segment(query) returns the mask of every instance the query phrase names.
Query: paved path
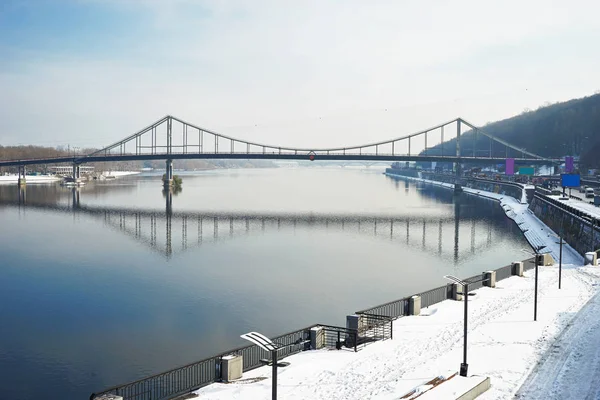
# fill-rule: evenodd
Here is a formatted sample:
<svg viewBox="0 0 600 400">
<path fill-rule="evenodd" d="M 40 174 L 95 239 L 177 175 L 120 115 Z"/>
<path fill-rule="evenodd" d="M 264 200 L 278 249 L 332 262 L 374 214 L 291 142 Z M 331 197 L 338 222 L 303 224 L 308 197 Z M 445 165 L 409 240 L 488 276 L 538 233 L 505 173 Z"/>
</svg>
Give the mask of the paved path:
<svg viewBox="0 0 600 400">
<path fill-rule="evenodd" d="M 600 294 L 595 294 L 573 319 L 551 347 L 547 351 L 533 370 L 515 396 L 518 399 L 570 399 L 585 400 L 600 399 Z"/>
</svg>

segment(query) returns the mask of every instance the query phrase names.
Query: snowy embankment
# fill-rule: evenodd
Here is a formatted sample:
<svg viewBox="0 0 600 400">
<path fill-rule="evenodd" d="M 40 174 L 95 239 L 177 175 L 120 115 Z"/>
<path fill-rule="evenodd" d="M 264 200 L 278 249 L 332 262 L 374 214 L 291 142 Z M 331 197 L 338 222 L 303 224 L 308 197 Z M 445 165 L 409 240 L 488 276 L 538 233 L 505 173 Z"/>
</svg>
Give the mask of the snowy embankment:
<svg viewBox="0 0 600 400">
<path fill-rule="evenodd" d="M 140 171 L 107 171 L 109 172 L 104 172 L 103 175 L 107 176 L 120 177 L 139 174 L 142 172 Z"/>
<path fill-rule="evenodd" d="M 591 216 L 595 218 L 600 219 L 600 207 L 596 206 L 588 201 L 584 201 L 578 200 L 574 198 L 571 198 L 567 200 L 560 200 L 563 196 L 547 196 L 557 200 L 558 200 Z"/>
<path fill-rule="evenodd" d="M 560 247 L 559 239 L 551 229 L 535 216 L 533 212 L 529 209 L 525 199 L 525 193 L 520 202 L 511 196 L 463 187 L 463 191 L 468 194 L 491 199 L 498 201 L 508 217 L 513 220 L 521 230 L 529 243 L 534 246 L 538 247 L 545 246 L 540 252 L 545 253 L 549 251 L 555 261 L 559 260 Z M 583 259 L 572 247 L 567 244 L 563 244 L 563 264 L 583 265 Z M 450 188 L 454 189 L 454 184 L 444 183 L 417 178 L 403 177 L 410 180 L 422 182 L 442 187 Z"/>
<path fill-rule="evenodd" d="M 558 289 L 558 267 L 539 267 L 538 320 L 533 322 L 533 306 L 534 270 L 526 271 L 524 277 L 513 277 L 497 282 L 496 288 L 484 288 L 474 291 L 475 295 L 469 297 L 469 331 L 468 352 L 469 375 L 490 376 L 492 388 L 482 395 L 480 399 L 504 399 L 513 397 L 539 360 L 546 360 L 552 354 L 554 339 L 586 319 L 576 314 L 596 292 L 600 277 L 600 269 L 592 267 L 579 267 L 582 258 L 571 249 L 567 249 L 562 260 L 575 265 L 563 265 L 562 289 Z M 439 376 L 449 376 L 457 372 L 462 359 L 463 319 L 463 302 L 447 300 L 421 311 L 421 315 L 401 318 L 393 322 L 393 339 L 372 344 L 357 352 L 330 350 L 308 351 L 286 358 L 290 365 L 279 369 L 278 389 L 281 399 L 399 399 L 409 392 L 423 390 L 426 383 Z M 264 367 L 245 373 L 241 380 L 229 384 L 217 383 L 196 391 L 201 399 L 269 399 L 271 395 L 271 367 Z M 507 196 L 469 189 L 464 190 L 469 193 L 497 199 L 510 217 L 520 222 L 522 229 L 545 232 L 547 227 L 526 210 L 526 206 Z M 550 393 L 563 375 L 556 374 L 555 380 L 543 382 L 532 389 L 538 393 Z M 554 251 L 554 237 L 541 233 L 536 238 Z M 598 324 L 592 316 L 596 310 L 587 305 L 588 320 Z M 566 356 L 563 364 L 568 371 L 575 371 Z M 589 329 L 578 328 L 579 335 L 590 335 Z M 592 351 L 598 355 L 600 346 L 596 345 Z M 578 353 L 570 353 L 574 362 Z M 588 344 L 581 336 L 573 336 Z M 553 398 L 542 394 L 540 398 Z"/>
</svg>

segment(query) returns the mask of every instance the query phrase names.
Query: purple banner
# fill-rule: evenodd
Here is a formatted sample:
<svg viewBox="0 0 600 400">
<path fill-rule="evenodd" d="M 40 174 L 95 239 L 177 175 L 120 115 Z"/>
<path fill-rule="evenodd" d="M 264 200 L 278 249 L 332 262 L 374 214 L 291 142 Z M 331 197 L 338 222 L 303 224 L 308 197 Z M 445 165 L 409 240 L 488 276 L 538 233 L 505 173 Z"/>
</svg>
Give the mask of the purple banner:
<svg viewBox="0 0 600 400">
<path fill-rule="evenodd" d="M 571 173 L 574 169 L 574 159 L 572 156 L 569 156 L 565 157 L 565 172 L 567 173 Z"/>
<path fill-rule="evenodd" d="M 514 175 L 515 169 L 515 162 L 514 158 L 508 158 L 507 157 L 506 162 L 505 174 L 510 176 Z"/>
</svg>

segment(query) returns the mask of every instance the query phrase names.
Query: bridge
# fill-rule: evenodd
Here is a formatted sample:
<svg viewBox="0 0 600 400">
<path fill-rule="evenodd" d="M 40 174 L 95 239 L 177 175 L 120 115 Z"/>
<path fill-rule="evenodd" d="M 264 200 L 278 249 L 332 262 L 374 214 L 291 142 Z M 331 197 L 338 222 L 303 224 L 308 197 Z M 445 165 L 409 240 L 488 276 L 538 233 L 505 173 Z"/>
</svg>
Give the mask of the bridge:
<svg viewBox="0 0 600 400">
<path fill-rule="evenodd" d="M 23 188 L 10 190 L 7 186 L 0 194 L 0 208 L 16 208 L 23 213 L 39 210 L 72 217 L 75 222 L 81 217 L 97 220 L 104 226 L 126 236 L 167 260 L 174 256 L 211 243 L 235 239 L 240 237 L 290 229 L 316 228 L 328 231 L 354 232 L 418 249 L 446 260 L 463 261 L 479 256 L 486 248 L 506 240 L 510 236 L 492 229 L 492 222 L 488 219 L 465 217 L 458 203 L 454 207 L 454 213 L 442 216 L 419 216 L 335 214 L 247 212 L 177 211 L 173 210 L 172 193 L 165 193 L 165 210 L 98 206 L 85 204 L 81 199 L 82 194 L 78 187 L 60 191 L 62 195 L 52 201 L 32 201 L 27 199 L 27 191 Z M 460 246 L 459 240 L 468 246 Z"/>
<path fill-rule="evenodd" d="M 102 162 L 156 160 L 166 160 L 165 186 L 169 188 L 173 178 L 173 160 L 190 159 L 220 159 L 358 161 L 384 162 L 403 161 L 444 162 L 455 163 L 459 175 L 462 163 L 484 163 L 495 164 L 504 163 L 506 158 L 514 158 L 517 164 L 555 164 L 561 160 L 545 158 L 520 148 L 492 135 L 460 118 L 414 133 L 384 141 L 354 146 L 327 148 L 297 148 L 262 144 L 234 138 L 192 124 L 175 117 L 168 115 L 137 132 L 92 154 L 63 157 L 14 160 L 0 160 L 0 167 L 18 166 L 19 170 L 19 184 L 25 183 L 25 169 L 27 165 L 44 164 L 60 164 L 67 163 L 72 165 L 74 179 L 80 179 L 80 165 L 87 163 Z M 485 140 L 477 140 L 468 153 L 461 149 L 461 136 L 468 132 L 463 132 L 463 128 L 470 130 L 469 134 Z M 444 143 L 455 138 L 455 156 L 444 155 Z M 430 149 L 437 144 L 441 145 L 441 152 L 434 152 Z M 476 148 L 481 141 L 486 149 Z"/>
</svg>

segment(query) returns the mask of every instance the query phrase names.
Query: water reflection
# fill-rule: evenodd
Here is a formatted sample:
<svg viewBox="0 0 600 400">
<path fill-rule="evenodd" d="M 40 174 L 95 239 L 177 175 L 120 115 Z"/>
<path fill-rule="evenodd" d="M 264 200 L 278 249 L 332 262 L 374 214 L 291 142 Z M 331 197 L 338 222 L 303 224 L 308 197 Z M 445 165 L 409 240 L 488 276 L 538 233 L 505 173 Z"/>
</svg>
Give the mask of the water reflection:
<svg viewBox="0 0 600 400">
<path fill-rule="evenodd" d="M 443 275 L 450 274 L 465 277 L 504 265 L 521 256 L 523 241 L 519 231 L 494 202 L 467 196 L 453 196 L 452 191 L 353 171 L 298 170 L 226 171 L 186 177 L 184 190 L 176 196 L 161 193 L 160 176 L 91 184 L 75 190 L 55 185 L 31 185 L 21 190 L 15 185 L 0 186 L 0 226 L 0 251 L 3 286 L 0 295 L 0 344 L 0 372 L 11 385 L 5 389 L 5 398 L 86 398 L 92 391 L 192 362 L 240 345 L 239 334 L 256 329 L 272 336 L 317 322 L 343 326 L 349 313 L 444 284 Z"/>
<path fill-rule="evenodd" d="M 79 187 L 56 191 L 56 187 L 39 188 L 44 195 L 28 201 L 25 188 L 0 187 L 0 206 L 18 208 L 23 211 L 31 209 L 57 213 L 84 216 L 102 221 L 105 227 L 119 232 L 139 242 L 168 259 L 175 255 L 209 242 L 217 242 L 241 236 L 300 227 L 355 233 L 402 242 L 411 247 L 430 253 L 436 253 L 444 259 L 452 259 L 455 264 L 467 262 L 472 255 L 478 254 L 492 246 L 493 222 L 492 218 L 481 220 L 469 214 L 466 219 L 460 214 L 464 204 L 460 201 L 454 201 L 452 216 L 441 217 L 431 216 L 379 216 L 351 214 L 225 212 L 203 211 L 175 211 L 173 203 L 174 194 L 170 191 L 164 191 L 165 209 L 161 211 L 150 208 L 146 209 L 88 205 L 81 199 L 85 197 Z M 460 248 L 461 225 L 470 226 L 468 239 L 470 243 L 469 251 Z M 444 249 L 444 238 L 448 239 L 448 232 L 452 232 L 452 248 Z"/>
</svg>

